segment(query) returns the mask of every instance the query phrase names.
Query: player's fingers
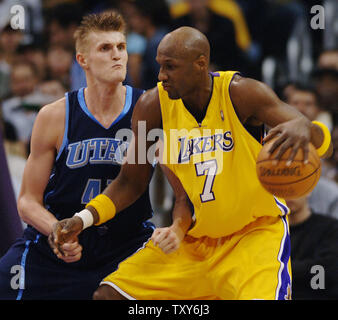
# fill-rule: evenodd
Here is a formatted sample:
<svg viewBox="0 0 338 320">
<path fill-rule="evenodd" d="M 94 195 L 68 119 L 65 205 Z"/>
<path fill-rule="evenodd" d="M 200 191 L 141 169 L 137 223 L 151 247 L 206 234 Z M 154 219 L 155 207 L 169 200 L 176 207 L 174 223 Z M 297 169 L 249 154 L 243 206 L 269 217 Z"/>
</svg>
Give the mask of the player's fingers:
<svg viewBox="0 0 338 320">
<path fill-rule="evenodd" d="M 73 244 L 65 243 L 62 247 L 65 254 L 65 256 L 72 256 L 76 255 L 81 252 L 83 248 L 82 247 L 80 244 L 76 244 L 75 247 Z"/>
<path fill-rule="evenodd" d="M 54 248 L 53 251 L 56 256 L 61 259 L 64 255 L 63 256 L 63 252 L 62 254 L 57 248 Z"/>
<path fill-rule="evenodd" d="M 72 241 L 74 242 L 67 242 L 62 245 L 63 250 L 68 251 L 72 251 L 80 246 L 82 246 L 76 241 Z"/>
<path fill-rule="evenodd" d="M 162 251 L 167 254 L 171 253 L 177 250 L 178 248 L 178 244 L 176 243 L 170 243 L 165 246 L 161 247 Z"/>
<path fill-rule="evenodd" d="M 303 147 L 304 163 L 305 164 L 307 164 L 309 160 L 309 151 L 310 153 L 309 144 L 307 143 L 305 143 Z"/>
<path fill-rule="evenodd" d="M 152 239 L 153 242 L 155 246 L 159 245 L 163 240 L 164 238 L 165 240 L 166 234 L 163 232 L 162 232 L 158 233 L 159 234 L 153 236 Z"/>
<path fill-rule="evenodd" d="M 62 243 L 63 243 L 61 237 L 60 239 L 60 234 L 61 226 L 59 222 L 54 225 L 51 237 L 53 242 L 54 252 L 57 256 L 62 255 L 64 255 L 64 253 L 61 247 Z"/>
<path fill-rule="evenodd" d="M 264 137 L 262 141 L 264 142 L 262 143 L 265 143 L 273 138 L 280 133 L 280 130 L 278 126 L 275 127 L 269 130 L 268 134 Z"/>
<path fill-rule="evenodd" d="M 156 247 L 157 244 L 157 240 L 158 236 L 160 233 L 160 229 L 155 229 L 151 237 L 151 239 Z"/>
<path fill-rule="evenodd" d="M 152 238 L 154 245 L 157 245 L 165 239 L 168 235 L 170 231 L 168 228 L 160 228 L 158 232 L 155 234 L 153 234 Z"/>
<path fill-rule="evenodd" d="M 298 142 L 299 143 L 295 143 L 292 148 L 290 154 L 286 163 L 286 166 L 290 166 L 296 155 L 298 151 L 301 146 L 302 145 Z"/>
<path fill-rule="evenodd" d="M 267 151 L 271 154 L 272 154 L 279 148 L 283 148 L 283 152 L 281 154 L 280 151 L 282 150 L 279 150 L 279 151 L 274 157 L 275 160 L 278 161 L 283 153 L 285 152 L 283 145 L 285 146 L 285 144 L 286 140 L 287 140 L 285 136 L 282 135 L 274 141 L 271 146 L 269 150 Z"/>
<path fill-rule="evenodd" d="M 275 160 L 279 161 L 282 157 L 285 152 L 291 147 L 293 146 L 293 144 L 292 139 L 288 139 L 284 141 L 283 142 L 279 147 L 279 149 L 278 151 L 274 157 Z"/>
<path fill-rule="evenodd" d="M 80 252 L 74 255 L 70 255 L 62 257 L 60 258 L 64 261 L 68 263 L 76 262 L 77 261 L 81 259 L 82 253 Z"/>
<path fill-rule="evenodd" d="M 58 249 L 55 243 L 54 242 L 54 238 L 52 234 L 48 237 L 48 242 L 55 255 L 59 257 L 59 258 L 62 257 L 62 254 Z"/>
<path fill-rule="evenodd" d="M 158 243 L 158 246 L 162 249 L 173 243 L 174 243 L 174 241 L 168 237 L 165 238 L 161 241 Z"/>
<path fill-rule="evenodd" d="M 69 242 L 68 243 L 75 241 L 77 234 L 73 228 L 74 228 L 74 225 L 70 222 L 66 222 L 62 229 L 61 229 L 60 233 L 60 237 L 62 237 L 63 243 Z"/>
</svg>

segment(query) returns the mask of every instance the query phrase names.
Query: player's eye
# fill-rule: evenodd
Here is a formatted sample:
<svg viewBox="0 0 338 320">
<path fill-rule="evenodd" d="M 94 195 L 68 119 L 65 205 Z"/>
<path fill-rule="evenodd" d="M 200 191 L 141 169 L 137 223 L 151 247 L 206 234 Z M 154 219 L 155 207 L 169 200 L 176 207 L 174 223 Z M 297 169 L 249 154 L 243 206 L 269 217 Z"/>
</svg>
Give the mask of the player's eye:
<svg viewBox="0 0 338 320">
<path fill-rule="evenodd" d="M 109 45 L 103 45 L 100 49 L 100 51 L 105 51 L 109 50 Z"/>
<path fill-rule="evenodd" d="M 124 43 L 122 43 L 117 46 L 118 50 L 120 50 L 121 51 L 126 49 L 126 44 Z"/>
<path fill-rule="evenodd" d="M 162 69 L 165 70 L 169 70 L 169 71 L 173 69 L 174 68 L 172 64 L 168 63 L 164 63 L 163 65 L 162 63 Z"/>
</svg>

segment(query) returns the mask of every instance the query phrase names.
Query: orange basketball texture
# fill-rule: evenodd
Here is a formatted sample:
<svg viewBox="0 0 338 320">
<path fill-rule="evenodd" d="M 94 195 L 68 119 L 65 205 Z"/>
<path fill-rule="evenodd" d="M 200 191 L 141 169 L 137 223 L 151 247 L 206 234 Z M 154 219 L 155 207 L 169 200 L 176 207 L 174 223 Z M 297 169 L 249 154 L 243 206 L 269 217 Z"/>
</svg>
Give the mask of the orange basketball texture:
<svg viewBox="0 0 338 320">
<path fill-rule="evenodd" d="M 310 193 L 316 185 L 320 177 L 321 171 L 321 161 L 314 146 L 310 142 L 309 147 L 308 163 L 304 165 L 303 158 L 303 150 L 299 150 L 290 166 L 285 165 L 291 152 L 291 148 L 286 151 L 277 165 L 273 165 L 274 157 L 280 148 L 277 148 L 271 155 L 267 152 L 277 138 L 274 138 L 266 143 L 262 148 L 256 160 L 256 169 L 258 178 L 262 185 L 267 191 L 276 196 L 287 199 L 293 199 L 301 197 Z"/>
</svg>

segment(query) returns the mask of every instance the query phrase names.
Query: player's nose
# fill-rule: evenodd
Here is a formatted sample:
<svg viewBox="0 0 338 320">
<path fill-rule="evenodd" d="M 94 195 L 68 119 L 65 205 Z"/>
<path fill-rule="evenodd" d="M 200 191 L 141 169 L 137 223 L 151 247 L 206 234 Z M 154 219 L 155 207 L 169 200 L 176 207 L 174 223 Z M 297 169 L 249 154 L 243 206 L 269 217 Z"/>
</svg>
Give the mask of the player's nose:
<svg viewBox="0 0 338 320">
<path fill-rule="evenodd" d="M 112 60 L 117 60 L 121 59 L 121 53 L 118 49 L 117 47 L 114 47 L 111 52 L 111 56 Z"/>
<path fill-rule="evenodd" d="M 160 81 L 164 81 L 168 80 L 168 77 L 166 73 L 162 71 L 164 70 L 161 68 L 160 68 L 158 76 L 158 80 Z"/>
</svg>

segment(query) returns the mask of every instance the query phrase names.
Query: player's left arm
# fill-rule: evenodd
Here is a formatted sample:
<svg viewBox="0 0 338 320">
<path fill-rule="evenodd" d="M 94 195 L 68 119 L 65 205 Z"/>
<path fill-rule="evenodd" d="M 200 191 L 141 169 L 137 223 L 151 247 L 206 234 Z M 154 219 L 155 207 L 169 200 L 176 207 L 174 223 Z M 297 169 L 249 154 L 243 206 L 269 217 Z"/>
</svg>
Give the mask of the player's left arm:
<svg viewBox="0 0 338 320">
<path fill-rule="evenodd" d="M 174 173 L 170 169 L 163 165 L 162 164 L 161 168 L 168 180 L 172 187 L 174 191 L 175 198 L 175 202 L 173 211 L 172 215 L 173 221 L 171 226 L 162 228 L 156 228 L 152 236 L 152 240 L 155 245 L 159 246 L 166 254 L 170 253 L 178 249 L 187 232 L 192 225 L 193 219 L 188 197 L 181 183 Z"/>
<path fill-rule="evenodd" d="M 242 123 L 259 122 L 264 123 L 270 127 L 271 129 L 263 141 L 265 142 L 278 135 L 278 137 L 270 149 L 270 153 L 280 146 L 280 149 L 274 158 L 280 159 L 283 153 L 291 147 L 292 149 L 289 160 L 293 160 L 298 150 L 303 148 L 304 156 L 304 161 L 307 161 L 309 150 L 308 143 L 311 142 L 316 149 L 320 148 L 323 144 L 325 136 L 321 127 L 313 123 L 296 109 L 280 100 L 271 88 L 262 82 L 253 79 L 240 77 L 236 75 L 233 80 L 230 86 L 230 92 L 231 98 L 237 113 Z M 331 141 L 329 147 L 321 157 L 324 158 L 331 156 L 333 149 Z"/>
</svg>

